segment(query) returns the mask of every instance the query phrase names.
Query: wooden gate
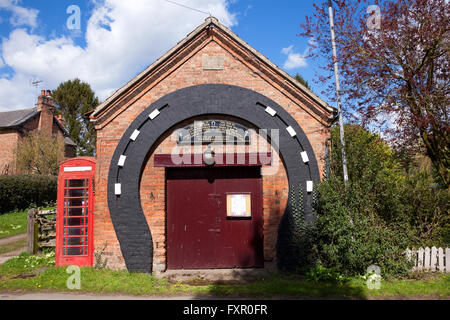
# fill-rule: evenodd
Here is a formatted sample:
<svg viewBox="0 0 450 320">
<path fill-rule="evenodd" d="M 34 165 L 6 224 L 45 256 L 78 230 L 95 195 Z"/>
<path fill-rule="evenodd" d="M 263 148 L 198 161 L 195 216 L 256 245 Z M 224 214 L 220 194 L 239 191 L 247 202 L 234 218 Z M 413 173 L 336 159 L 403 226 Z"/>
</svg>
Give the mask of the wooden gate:
<svg viewBox="0 0 450 320">
<path fill-rule="evenodd" d="M 242 268 L 263 267 L 263 226 L 262 203 L 262 187 L 260 167 L 222 167 L 210 168 L 168 168 L 167 175 L 167 262 L 169 269 L 228 268 Z"/>
</svg>

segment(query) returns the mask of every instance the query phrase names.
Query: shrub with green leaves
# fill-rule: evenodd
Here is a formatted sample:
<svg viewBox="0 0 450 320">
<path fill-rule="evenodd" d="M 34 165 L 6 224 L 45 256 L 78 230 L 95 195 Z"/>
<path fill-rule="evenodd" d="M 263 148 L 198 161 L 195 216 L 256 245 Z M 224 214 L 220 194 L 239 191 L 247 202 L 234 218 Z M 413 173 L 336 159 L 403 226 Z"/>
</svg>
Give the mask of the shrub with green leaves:
<svg viewBox="0 0 450 320">
<path fill-rule="evenodd" d="M 309 270 L 306 274 L 306 279 L 315 282 L 341 283 L 345 283 L 351 280 L 351 278 L 346 276 L 343 274 L 337 271 L 333 268 L 326 268 L 320 265 L 317 265 Z"/>
<path fill-rule="evenodd" d="M 413 246 L 418 247 L 433 246 L 446 248 L 450 246 L 450 189 L 445 189 L 433 173 L 433 168 L 430 160 L 423 156 L 419 156 L 414 158 L 409 166 L 404 190 L 403 197 L 410 225 L 414 231 L 414 237 Z"/>
<path fill-rule="evenodd" d="M 53 176 L 29 175 L 4 175 L 0 177 L 0 214 L 6 213 L 15 210 L 20 210 L 28 208 L 34 205 L 37 206 L 47 205 L 49 203 L 56 202 L 57 186 L 57 177 Z"/>
<path fill-rule="evenodd" d="M 405 250 L 411 243 L 413 236 L 407 213 L 407 205 L 403 201 L 404 184 L 406 178 L 403 169 L 388 145 L 375 134 L 368 132 L 357 126 L 346 125 L 346 149 L 348 161 L 349 182 L 346 187 L 343 182 L 341 164 L 341 151 L 339 141 L 339 132 L 336 127 L 332 131 L 332 156 L 330 164 L 333 172 L 329 180 L 322 182 L 318 188 L 320 196 L 317 211 L 316 231 L 317 259 L 321 265 L 347 275 L 353 275 L 364 274 L 369 266 L 373 264 L 379 266 L 383 275 L 390 275 L 394 276 L 405 275 L 410 266 L 405 254 Z"/>
</svg>

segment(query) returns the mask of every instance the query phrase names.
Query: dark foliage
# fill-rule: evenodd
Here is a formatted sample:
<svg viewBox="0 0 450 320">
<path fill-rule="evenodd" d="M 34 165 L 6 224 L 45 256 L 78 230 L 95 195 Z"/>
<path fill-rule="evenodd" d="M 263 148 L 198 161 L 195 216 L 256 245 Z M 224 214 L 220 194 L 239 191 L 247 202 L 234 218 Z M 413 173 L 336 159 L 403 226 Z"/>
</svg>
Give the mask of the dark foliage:
<svg viewBox="0 0 450 320">
<path fill-rule="evenodd" d="M 0 215 L 15 210 L 22 210 L 34 206 L 43 206 L 56 201 L 57 193 L 57 177 L 53 176 L 31 175 L 4 175 L 0 177 Z"/>
</svg>

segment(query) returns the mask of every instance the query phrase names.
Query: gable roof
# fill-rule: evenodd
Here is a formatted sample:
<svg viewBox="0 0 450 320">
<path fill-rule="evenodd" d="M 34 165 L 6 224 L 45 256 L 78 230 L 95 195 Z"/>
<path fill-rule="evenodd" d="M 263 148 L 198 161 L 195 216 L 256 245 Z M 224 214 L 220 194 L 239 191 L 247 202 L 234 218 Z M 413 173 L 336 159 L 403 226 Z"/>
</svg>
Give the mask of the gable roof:
<svg viewBox="0 0 450 320">
<path fill-rule="evenodd" d="M 14 111 L 0 112 L 0 128 L 3 129 L 14 128 L 19 127 L 24 124 L 29 120 L 40 114 L 42 112 L 37 110 L 37 108 L 33 108 L 29 109 L 17 110 Z M 62 132 L 64 136 L 64 140 L 66 145 L 76 146 L 76 143 L 70 138 L 67 130 L 54 115 L 53 120 L 57 125 Z"/>
<path fill-rule="evenodd" d="M 11 128 L 19 126 L 23 124 L 30 119 L 34 117 L 40 113 L 41 112 L 36 109 L 38 108 L 30 108 L 32 109 L 27 109 L 19 110 L 4 112 L 0 112 L 0 128 Z"/>
<path fill-rule="evenodd" d="M 316 104 L 322 111 L 318 111 L 316 107 L 304 99 L 302 100 L 309 108 L 326 122 L 331 122 L 334 118 L 337 112 L 335 108 L 330 106 L 311 91 L 286 72 L 280 68 L 240 38 L 227 27 L 221 23 L 214 17 L 208 17 L 203 24 L 199 26 L 157 60 L 122 87 L 115 92 L 103 102 L 96 107 L 94 111 L 89 115 L 92 122 L 96 122 L 107 111 L 109 107 L 119 100 L 126 92 L 136 86 L 139 86 L 144 79 L 150 74 L 155 71 L 168 60 L 171 56 L 175 54 L 192 40 L 196 38 L 201 32 L 211 30 L 215 27 L 236 42 L 245 49 L 251 52 L 255 57 L 284 78 L 292 86 L 299 92 L 306 96 Z M 324 117 L 323 112 L 329 115 Z"/>
</svg>

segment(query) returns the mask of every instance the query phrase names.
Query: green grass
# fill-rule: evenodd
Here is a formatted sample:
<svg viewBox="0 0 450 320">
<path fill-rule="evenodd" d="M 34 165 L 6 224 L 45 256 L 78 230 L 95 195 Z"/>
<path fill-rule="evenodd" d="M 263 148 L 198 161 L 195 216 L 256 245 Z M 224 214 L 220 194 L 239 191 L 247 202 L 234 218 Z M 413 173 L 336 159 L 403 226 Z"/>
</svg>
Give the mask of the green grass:
<svg viewBox="0 0 450 320">
<path fill-rule="evenodd" d="M 27 232 L 27 214 L 29 209 L 20 211 L 16 211 L 3 214 L 0 214 L 0 239 L 4 238 L 23 233 Z M 55 207 L 49 207 L 47 208 L 43 208 L 43 210 L 49 210 Z"/>
<path fill-rule="evenodd" d="M 27 214 L 28 210 L 24 210 L 22 211 L 18 211 L 4 214 L 0 215 L 0 239 L 12 236 L 18 234 L 25 233 L 27 229 Z"/>
<path fill-rule="evenodd" d="M 81 289 L 76 292 L 103 294 L 153 295 L 195 295 L 200 297 L 208 295 L 238 297 L 294 298 L 309 297 L 318 298 L 371 299 L 396 298 L 450 298 L 450 275 L 437 274 L 418 280 L 402 280 L 382 281 L 380 290 L 369 290 L 362 279 L 352 279 L 342 283 L 316 282 L 289 275 L 274 274 L 264 278 L 235 284 L 206 283 L 201 281 L 192 281 L 184 283 L 174 283 L 146 274 L 130 273 L 126 271 L 98 270 L 84 266 L 81 270 Z M 14 258 L 0 266 L 0 290 L 17 291 L 33 291 L 70 292 L 66 285 L 67 279 L 72 275 L 67 273 L 65 267 L 54 267 L 54 255 L 35 257 L 31 256 L 27 253 L 23 253 L 18 258 Z M 40 273 L 35 271 L 41 269 Z"/>
</svg>

